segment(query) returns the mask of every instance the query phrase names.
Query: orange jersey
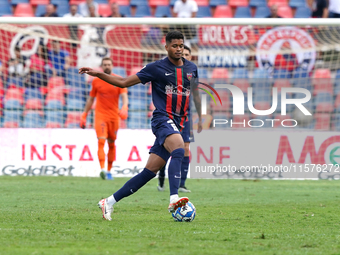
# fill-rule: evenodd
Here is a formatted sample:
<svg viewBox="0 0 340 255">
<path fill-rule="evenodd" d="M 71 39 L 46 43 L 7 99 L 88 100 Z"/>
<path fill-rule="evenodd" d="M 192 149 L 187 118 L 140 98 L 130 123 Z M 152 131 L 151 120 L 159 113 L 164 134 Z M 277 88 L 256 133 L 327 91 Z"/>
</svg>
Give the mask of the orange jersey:
<svg viewBox="0 0 340 255">
<path fill-rule="evenodd" d="M 116 87 L 96 77 L 92 82 L 92 89 L 90 93 L 90 97 L 97 97 L 96 103 L 95 114 L 96 118 L 101 118 L 105 120 L 115 120 L 119 119 L 119 96 L 123 93 L 127 93 L 127 88 L 122 88 Z M 112 74 L 114 77 L 118 75 Z"/>
</svg>

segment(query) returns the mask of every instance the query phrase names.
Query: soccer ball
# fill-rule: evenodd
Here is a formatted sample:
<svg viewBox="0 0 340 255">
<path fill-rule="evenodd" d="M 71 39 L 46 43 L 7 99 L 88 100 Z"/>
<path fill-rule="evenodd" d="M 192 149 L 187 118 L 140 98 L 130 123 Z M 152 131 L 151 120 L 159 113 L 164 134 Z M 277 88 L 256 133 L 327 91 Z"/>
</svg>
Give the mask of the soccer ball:
<svg viewBox="0 0 340 255">
<path fill-rule="evenodd" d="M 185 206 L 179 207 L 173 214 L 172 212 L 172 217 L 173 217 L 175 221 L 182 222 L 192 222 L 194 219 L 196 214 L 196 210 L 194 205 L 190 202 L 188 202 Z"/>
</svg>

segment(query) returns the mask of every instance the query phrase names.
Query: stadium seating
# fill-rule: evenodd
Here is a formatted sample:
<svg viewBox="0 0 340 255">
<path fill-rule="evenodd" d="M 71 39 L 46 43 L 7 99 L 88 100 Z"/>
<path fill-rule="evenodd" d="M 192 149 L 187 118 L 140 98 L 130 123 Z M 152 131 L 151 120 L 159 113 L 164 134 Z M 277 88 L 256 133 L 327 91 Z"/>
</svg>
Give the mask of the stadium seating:
<svg viewBox="0 0 340 255">
<path fill-rule="evenodd" d="M 228 3 L 229 6 L 234 7 L 244 7 L 248 6 L 248 0 L 229 0 Z"/>
<path fill-rule="evenodd" d="M 249 5 L 251 7 L 256 7 L 258 8 L 263 7 L 267 5 L 267 0 L 250 0 Z"/>
<path fill-rule="evenodd" d="M 289 2 L 289 6 L 293 8 L 304 7 L 308 6 L 307 5 L 306 0 L 290 0 Z"/>
<path fill-rule="evenodd" d="M 281 90 L 281 88 L 287 88 L 291 87 L 291 84 L 289 80 L 285 79 L 277 79 L 276 81 L 275 79 L 274 86 L 275 87 L 279 90 L 277 91 L 280 92 Z"/>
<path fill-rule="evenodd" d="M 150 7 L 155 8 L 158 6 L 168 6 L 169 4 L 169 0 L 149 0 L 149 3 Z"/>
<path fill-rule="evenodd" d="M 30 0 L 30 4 L 33 6 L 42 5 L 46 5 L 50 3 L 50 2 L 49 0 Z M 53 3 L 53 0 L 51 2 L 52 3 Z"/>
<path fill-rule="evenodd" d="M 32 6 L 28 3 L 18 3 L 16 7 L 14 12 L 14 16 L 17 17 L 33 17 L 35 16 L 33 10 Z"/>
<path fill-rule="evenodd" d="M 79 75 L 78 73 L 78 69 L 76 68 L 70 68 L 67 70 L 66 79 L 66 84 L 70 86 L 70 87 L 83 89 L 86 90 L 88 89 L 87 86 L 85 79 L 85 75 Z"/>
<path fill-rule="evenodd" d="M 65 105 L 64 93 L 63 88 L 57 87 L 55 88 L 50 90 L 47 95 L 45 103 L 46 105 L 51 101 L 59 101 L 61 105 Z"/>
<path fill-rule="evenodd" d="M 35 98 L 31 98 L 27 100 L 26 99 L 25 105 L 25 109 L 28 110 L 42 110 L 43 108 L 43 104 L 41 99 Z"/>
<path fill-rule="evenodd" d="M 270 11 L 269 7 L 265 6 L 260 6 L 262 7 L 257 7 L 255 14 L 255 16 L 253 17 L 258 18 L 265 18 L 271 15 L 271 11 Z"/>
<path fill-rule="evenodd" d="M 142 6 L 146 6 L 148 5 L 148 1 L 146 0 L 131 0 L 130 2 L 130 6 L 135 7 Z"/>
<path fill-rule="evenodd" d="M 9 1 L 0 1 L 0 16 L 9 15 L 13 15 L 12 9 L 10 4 Z"/>
<path fill-rule="evenodd" d="M 232 74 L 232 78 L 235 79 L 248 79 L 249 77 L 248 70 L 245 68 L 237 68 L 239 69 L 234 69 L 233 73 Z"/>
<path fill-rule="evenodd" d="M 250 84 L 248 80 L 249 79 L 234 79 L 233 84 L 235 86 L 236 86 L 241 89 L 244 94 L 247 94 L 248 88 L 249 86 L 250 88 Z"/>
<path fill-rule="evenodd" d="M 136 10 L 135 17 L 142 17 L 151 16 L 150 7 L 147 5 L 138 5 Z"/>
<path fill-rule="evenodd" d="M 64 123 L 63 112 L 61 111 L 46 111 L 46 128 L 60 128 L 64 127 Z"/>
<path fill-rule="evenodd" d="M 220 5 L 227 5 L 227 0 L 210 0 L 209 4 L 211 8 L 212 7 L 216 7 Z"/>
<path fill-rule="evenodd" d="M 221 5 L 217 6 L 213 17 L 216 18 L 232 18 L 233 16 L 232 11 L 230 7 L 231 6 L 224 5 Z"/>
<path fill-rule="evenodd" d="M 297 9 L 294 17 L 297 18 L 310 18 L 312 13 L 310 9 L 311 8 L 309 8 L 305 6 L 300 6 L 302 7 L 298 7 Z"/>
<path fill-rule="evenodd" d="M 112 12 L 111 11 L 110 6 L 108 4 L 100 3 L 102 4 L 98 4 L 98 11 L 99 15 L 103 16 L 101 17 L 106 17 L 110 16 Z"/>
<path fill-rule="evenodd" d="M 29 0 L 11 0 L 11 4 L 15 6 L 16 5 L 24 3 L 27 4 L 29 3 Z"/>
<path fill-rule="evenodd" d="M 20 105 L 24 104 L 23 103 L 23 90 L 15 87 L 11 88 L 8 88 L 5 94 L 5 98 L 4 99 L 5 101 L 10 100 L 15 100 L 19 101 Z"/>
<path fill-rule="evenodd" d="M 155 13 L 155 17 L 162 17 L 167 16 L 165 17 L 169 17 L 173 16 L 171 14 L 170 7 L 168 6 L 157 6 Z"/>
<path fill-rule="evenodd" d="M 279 6 L 278 11 L 278 15 L 283 18 L 293 18 L 293 15 L 291 7 L 287 6 Z"/>
<path fill-rule="evenodd" d="M 64 80 L 62 77 L 54 76 L 56 77 L 52 77 L 48 80 L 47 89 L 49 91 L 57 87 L 62 87 L 62 89 L 65 85 Z"/>
<path fill-rule="evenodd" d="M 195 1 L 199 7 L 200 8 L 202 6 L 209 6 L 209 0 L 195 0 Z"/>
<path fill-rule="evenodd" d="M 314 128 L 317 130 L 329 130 L 330 128 L 331 114 L 329 113 L 316 113 L 314 114 L 315 122 Z"/>
<path fill-rule="evenodd" d="M 126 17 L 131 17 L 130 5 L 129 7 L 129 5 L 121 5 L 120 4 L 119 9 L 120 14 L 124 15 Z"/>
<path fill-rule="evenodd" d="M 242 6 L 237 8 L 235 13 L 234 18 L 251 18 L 251 14 L 250 9 L 247 5 L 247 7 L 245 7 Z"/>
<path fill-rule="evenodd" d="M 67 119 L 66 117 L 65 127 L 70 128 L 79 128 L 79 125 L 82 112 L 80 111 L 72 111 L 67 113 Z"/>
<path fill-rule="evenodd" d="M 336 131 L 340 131 L 340 113 L 336 113 L 334 117 L 334 128 L 332 128 Z"/>
<path fill-rule="evenodd" d="M 216 90 L 220 97 L 222 102 L 222 106 L 219 101 L 219 100 L 216 101 L 216 105 L 215 103 L 212 99 L 210 102 L 210 105 L 211 109 L 215 112 L 225 112 L 229 111 L 230 107 L 230 95 L 226 90 L 216 89 Z"/>
<path fill-rule="evenodd" d="M 197 18 L 212 17 L 210 7 L 208 6 L 200 6 L 196 15 Z"/>
<path fill-rule="evenodd" d="M 7 128 L 17 128 L 21 127 L 21 111 L 17 110 L 4 110 L 4 127 Z"/>
<path fill-rule="evenodd" d="M 59 17 L 63 17 L 65 14 L 69 13 L 69 5 L 59 5 L 56 10 L 57 13 Z"/>
<path fill-rule="evenodd" d="M 226 81 L 229 77 L 228 69 L 226 68 L 214 68 L 212 74 L 212 79 L 216 79 L 219 80 L 221 79 Z"/>
<path fill-rule="evenodd" d="M 42 5 L 38 5 L 35 11 L 35 15 L 36 17 L 40 17 L 41 15 L 45 13 L 46 7 L 46 5 L 44 4 L 40 4 Z"/>
<path fill-rule="evenodd" d="M 333 111 L 333 97 L 330 93 L 324 92 L 320 92 L 322 93 L 318 93 L 315 98 L 315 106 L 314 108 L 316 112 L 325 112 L 329 113 Z"/>
<path fill-rule="evenodd" d="M 288 6 L 288 0 L 269 0 L 268 5 L 269 6 L 271 6 L 275 4 L 281 7 L 282 6 Z"/>
<path fill-rule="evenodd" d="M 22 123 L 23 128 L 41 128 L 45 127 L 45 122 L 43 116 L 44 115 L 43 111 L 25 111 L 24 114 L 23 125 Z"/>
</svg>

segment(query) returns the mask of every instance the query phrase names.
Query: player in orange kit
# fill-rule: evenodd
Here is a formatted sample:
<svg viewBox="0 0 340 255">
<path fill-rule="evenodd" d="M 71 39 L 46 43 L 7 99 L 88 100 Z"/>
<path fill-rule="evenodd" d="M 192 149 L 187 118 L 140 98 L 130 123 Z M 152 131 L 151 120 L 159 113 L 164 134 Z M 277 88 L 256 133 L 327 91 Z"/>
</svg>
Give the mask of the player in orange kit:
<svg viewBox="0 0 340 255">
<path fill-rule="evenodd" d="M 80 127 L 85 129 L 86 123 L 86 117 L 92 106 L 94 101 L 94 98 L 97 97 L 95 112 L 95 128 L 98 140 L 98 154 L 101 170 L 100 175 L 102 179 L 112 179 L 112 176 L 110 172 L 112 165 L 116 158 L 115 143 L 119 126 L 120 118 L 124 120 L 128 118 L 128 102 L 127 89 L 116 87 L 98 78 L 95 78 L 92 83 L 92 89 L 89 97 L 87 101 L 81 118 Z M 103 57 L 101 66 L 105 74 L 117 75 L 112 73 L 113 63 L 112 59 Z M 104 150 L 105 140 L 107 140 L 109 149 L 107 156 L 108 160 L 107 171 L 105 171 L 105 154 Z M 121 110 L 119 110 L 119 96 L 121 96 L 123 104 Z"/>
</svg>

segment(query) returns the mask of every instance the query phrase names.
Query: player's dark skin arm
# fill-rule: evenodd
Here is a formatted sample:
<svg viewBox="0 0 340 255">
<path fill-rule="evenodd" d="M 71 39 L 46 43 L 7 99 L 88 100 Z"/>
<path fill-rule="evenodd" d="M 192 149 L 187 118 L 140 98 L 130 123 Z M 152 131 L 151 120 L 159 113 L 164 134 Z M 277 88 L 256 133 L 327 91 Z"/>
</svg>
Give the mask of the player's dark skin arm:
<svg viewBox="0 0 340 255">
<path fill-rule="evenodd" d="M 100 79 L 117 87 L 124 88 L 130 87 L 137 84 L 141 82 L 137 75 L 132 75 L 128 77 L 124 78 L 117 76 L 115 76 L 109 75 L 103 72 L 100 72 L 88 67 L 84 67 L 79 69 L 79 74 L 84 74 L 84 73 L 92 76 L 100 78 Z"/>
<path fill-rule="evenodd" d="M 201 108 L 201 100 L 200 98 L 198 89 L 194 89 L 192 92 L 193 94 L 193 98 L 195 105 L 197 113 L 199 118 L 198 125 L 198 131 L 196 132 L 200 133 L 202 130 L 202 125 Z"/>
</svg>

